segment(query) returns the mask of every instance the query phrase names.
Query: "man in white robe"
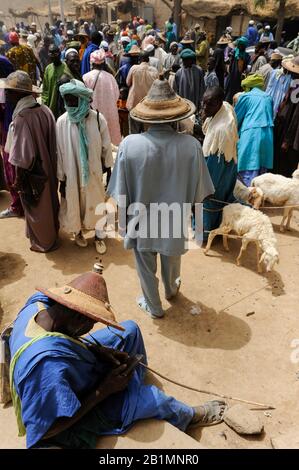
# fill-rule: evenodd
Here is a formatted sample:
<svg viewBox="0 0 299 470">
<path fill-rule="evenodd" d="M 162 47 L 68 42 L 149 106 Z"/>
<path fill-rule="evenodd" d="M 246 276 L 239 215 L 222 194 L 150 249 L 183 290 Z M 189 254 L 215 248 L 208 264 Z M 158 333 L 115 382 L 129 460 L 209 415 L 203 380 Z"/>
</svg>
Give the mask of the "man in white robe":
<svg viewBox="0 0 299 470">
<path fill-rule="evenodd" d="M 70 82 L 60 86 L 59 90 L 65 101 L 66 112 L 57 120 L 57 143 L 58 155 L 57 176 L 60 182 L 61 204 L 59 217 L 61 230 L 75 234 L 75 243 L 81 247 L 86 247 L 88 244 L 81 230 L 94 230 L 99 219 L 96 213 L 97 206 L 105 201 L 105 191 L 102 179 L 102 163 L 108 168 L 112 166 L 113 160 L 109 132 L 105 118 L 102 114 L 90 109 L 90 99 L 92 95 L 92 91 L 84 86 L 84 84 L 76 80 Z M 101 238 L 103 234 L 96 231 L 95 243 L 97 251 L 102 255 L 106 250 L 106 245 Z"/>
</svg>

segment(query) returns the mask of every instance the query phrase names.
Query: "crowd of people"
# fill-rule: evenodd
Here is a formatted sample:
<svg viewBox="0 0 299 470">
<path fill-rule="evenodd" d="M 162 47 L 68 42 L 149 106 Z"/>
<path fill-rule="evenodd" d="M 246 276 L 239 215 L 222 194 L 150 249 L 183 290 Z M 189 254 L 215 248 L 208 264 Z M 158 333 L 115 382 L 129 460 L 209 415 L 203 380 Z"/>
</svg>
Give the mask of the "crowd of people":
<svg viewBox="0 0 299 470">
<path fill-rule="evenodd" d="M 172 17 L 160 31 L 141 18 L 135 17 L 128 23 L 102 24 L 98 30 L 93 23 L 75 21 L 71 24 L 46 25 L 42 34 L 36 31 L 36 25 L 18 25 L 2 35 L 0 60 L 1 90 L 1 152 L 6 186 L 11 196 L 11 205 L 0 214 L 0 219 L 24 216 L 31 250 L 43 253 L 59 248 L 59 229 L 73 236 L 76 245 L 83 248 L 89 245 L 83 231 L 95 230 L 95 248 L 100 255 L 106 252 L 105 231 L 99 222 L 97 207 L 110 195 L 118 204 L 125 197 L 125 210 L 132 204 L 164 203 L 194 206 L 203 202 L 203 239 L 220 224 L 223 205 L 235 200 L 233 193 L 237 177 L 248 187 L 255 176 L 270 170 L 289 177 L 299 164 L 299 67 L 298 40 L 292 40 L 293 54 L 282 56 L 269 25 L 256 25 L 252 19 L 244 36 L 232 37 L 232 27 L 227 27 L 212 49 L 208 36 L 198 23 L 181 38 Z M 209 402 L 202 407 L 192 408 L 166 396 L 154 386 L 143 386 L 144 371 L 140 367 L 134 375 L 123 376 L 129 354 L 145 353 L 141 333 L 134 323 L 118 325 L 111 311 L 106 287 L 102 279 L 89 273 L 62 288 L 44 289 L 29 300 L 15 323 L 10 343 L 13 357 L 31 337 L 34 343 L 37 328 L 46 348 L 64 352 L 55 355 L 55 364 L 32 348 L 14 366 L 15 408 L 22 407 L 21 429 L 26 428 L 28 447 L 35 446 L 42 439 L 71 447 L 86 445 L 87 436 L 123 432 L 138 419 L 153 417 L 167 420 L 184 431 L 191 424 L 209 424 L 221 421 L 225 407 L 222 401 Z M 174 299 L 180 288 L 181 256 L 186 252 L 185 227 L 180 224 L 179 233 L 151 236 L 149 213 L 139 215 L 138 224 L 148 217 L 147 232 L 137 236 L 130 225 L 135 216 L 131 211 L 123 215 L 119 212 L 119 227 L 126 228 L 124 240 L 126 249 L 133 249 L 142 293 L 136 304 L 153 319 L 164 317 L 156 273 L 159 254 L 166 299 Z M 99 365 L 85 344 L 79 344 L 77 337 L 88 332 L 97 321 L 126 331 L 122 354 L 104 348 L 96 353 L 119 367 L 107 375 L 107 364 L 99 371 Z M 118 349 L 120 340 L 109 331 L 96 336 L 103 345 Z M 47 389 L 41 400 L 35 400 L 38 385 L 49 378 Z M 94 379 L 96 369 L 96 376 L 107 376 L 100 388 Z M 89 412 L 93 408 L 97 413 L 97 422 Z M 118 153 L 114 163 L 113 152 L 118 146 Z M 57 374 L 48 373 L 54 364 Z M 80 408 L 78 396 L 85 397 Z M 34 372 L 26 369 L 34 363 Z M 190 216 L 196 226 L 194 212 Z M 41 405 L 46 402 L 51 404 L 50 408 Z"/>
</svg>

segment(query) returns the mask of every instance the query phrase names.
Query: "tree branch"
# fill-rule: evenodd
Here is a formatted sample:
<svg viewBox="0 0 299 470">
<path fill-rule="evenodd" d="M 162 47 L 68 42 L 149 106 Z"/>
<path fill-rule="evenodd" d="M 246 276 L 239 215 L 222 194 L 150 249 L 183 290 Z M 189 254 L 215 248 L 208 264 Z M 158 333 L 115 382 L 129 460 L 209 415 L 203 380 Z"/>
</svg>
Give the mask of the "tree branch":
<svg viewBox="0 0 299 470">
<path fill-rule="evenodd" d="M 167 0 L 161 0 L 163 4 L 164 3 L 172 12 L 173 6 L 173 5 Z"/>
</svg>

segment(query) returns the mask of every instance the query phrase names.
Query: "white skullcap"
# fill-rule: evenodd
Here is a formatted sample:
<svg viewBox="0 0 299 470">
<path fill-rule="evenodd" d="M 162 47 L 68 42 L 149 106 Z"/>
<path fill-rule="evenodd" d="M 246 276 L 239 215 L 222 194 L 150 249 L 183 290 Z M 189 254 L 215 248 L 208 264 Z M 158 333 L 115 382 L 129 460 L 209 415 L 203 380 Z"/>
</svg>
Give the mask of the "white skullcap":
<svg viewBox="0 0 299 470">
<path fill-rule="evenodd" d="M 77 53 L 75 54 L 79 55 L 77 50 L 74 48 L 70 48 L 66 50 L 65 55 L 65 59 L 69 53 Z"/>
<path fill-rule="evenodd" d="M 249 23 L 249 25 L 254 25 L 255 21 L 254 23 L 254 20 L 250 20 Z"/>
<path fill-rule="evenodd" d="M 144 50 L 144 51 L 148 52 L 152 52 L 155 48 L 153 44 L 150 44 L 146 46 Z"/>
<path fill-rule="evenodd" d="M 127 43 L 131 42 L 131 40 L 129 36 L 122 36 L 120 39 L 121 42 L 127 42 Z"/>
</svg>

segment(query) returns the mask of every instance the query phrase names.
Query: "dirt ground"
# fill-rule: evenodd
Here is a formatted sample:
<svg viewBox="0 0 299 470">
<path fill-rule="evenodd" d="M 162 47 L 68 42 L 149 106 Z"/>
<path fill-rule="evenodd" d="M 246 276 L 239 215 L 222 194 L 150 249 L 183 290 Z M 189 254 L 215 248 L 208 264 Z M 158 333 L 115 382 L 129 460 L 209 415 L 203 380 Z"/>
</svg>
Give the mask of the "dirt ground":
<svg viewBox="0 0 299 470">
<path fill-rule="evenodd" d="M 105 268 L 104 275 L 107 282 L 111 302 L 118 313 L 118 320 L 133 319 L 139 324 L 145 340 L 150 366 L 169 377 L 194 387 L 244 399 L 273 405 L 275 409 L 266 416 L 263 411 L 257 411 L 264 421 L 265 431 L 262 436 L 246 438 L 240 436 L 224 424 L 193 431 L 192 437 L 205 447 L 214 448 L 271 448 L 270 438 L 285 432 L 299 421 L 298 393 L 299 389 L 299 365 L 291 361 L 292 341 L 299 338 L 298 313 L 299 213 L 293 217 L 293 232 L 280 234 L 278 228 L 280 216 L 273 212 L 271 216 L 278 239 L 280 252 L 280 263 L 273 273 L 257 275 L 254 246 L 250 247 L 243 259 L 243 267 L 237 267 L 235 263 L 240 241 L 230 240 L 230 253 L 224 253 L 221 242 L 216 240 L 209 256 L 204 256 L 202 249 L 192 250 L 182 258 L 182 285 L 180 294 L 172 304 L 163 301 L 166 312 L 165 319 L 153 321 L 139 310 L 135 302 L 140 290 L 132 253 L 124 250 L 121 240 L 109 240 L 107 254 L 102 258 Z M 80 249 L 65 234 L 61 234 L 61 246 L 59 250 L 45 255 L 31 252 L 24 234 L 24 219 L 7 219 L 0 221 L 0 286 L 1 290 L 0 327 L 12 321 L 29 296 L 33 293 L 36 285 L 52 286 L 63 284 L 79 274 L 91 269 L 98 257 L 91 240 L 88 248 Z M 0 448 L 25 448 L 24 438 L 18 438 L 13 408 L 0 409 Z M 211 398 L 207 395 L 185 390 L 158 378 L 157 383 L 168 393 L 192 405 L 198 404 Z M 8 195 L 4 191 L 0 195 L 0 211 L 7 207 Z M 194 306 L 202 312 L 198 315 L 192 315 L 189 310 Z M 230 404 L 238 403 L 230 400 Z"/>
</svg>

